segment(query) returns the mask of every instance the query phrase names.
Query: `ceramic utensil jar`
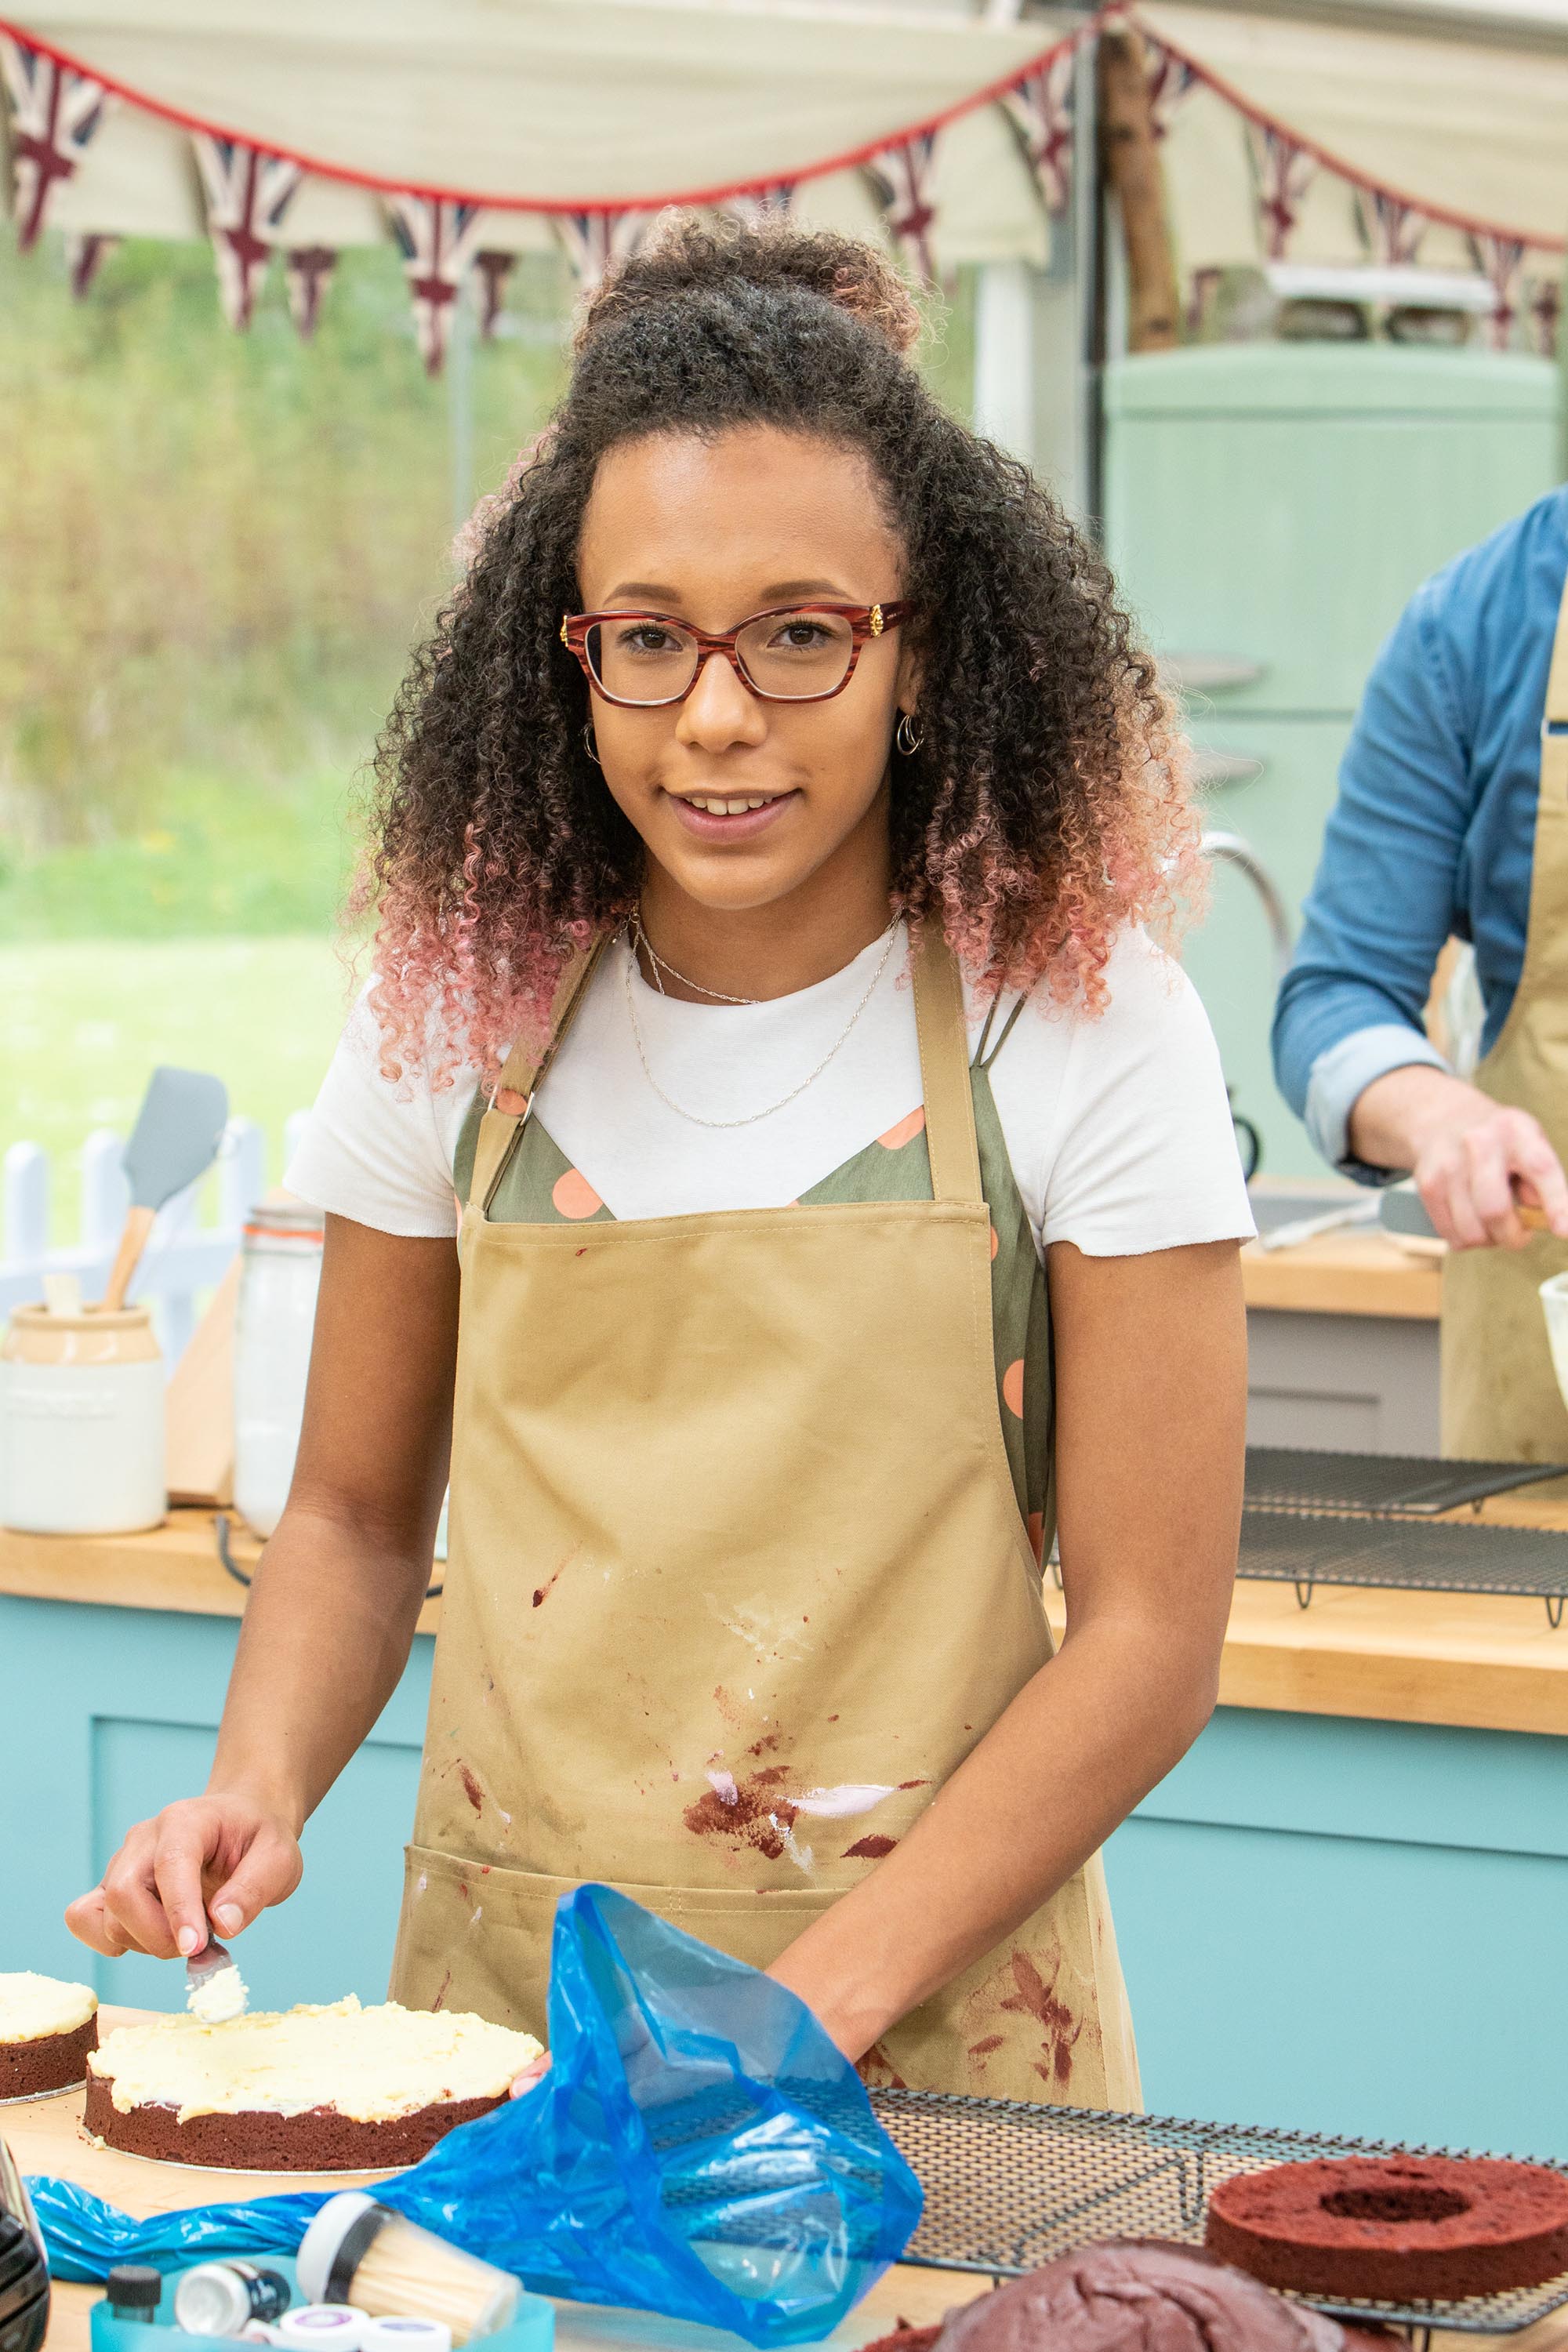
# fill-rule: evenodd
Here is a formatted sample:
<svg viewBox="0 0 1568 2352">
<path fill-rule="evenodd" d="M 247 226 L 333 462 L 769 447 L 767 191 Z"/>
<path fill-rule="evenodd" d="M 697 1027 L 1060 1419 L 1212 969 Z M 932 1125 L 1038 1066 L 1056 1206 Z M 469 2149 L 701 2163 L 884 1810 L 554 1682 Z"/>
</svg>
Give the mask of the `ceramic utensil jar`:
<svg viewBox="0 0 1568 2352">
<path fill-rule="evenodd" d="M 54 1313 L 38 1305 L 16 1309 L 0 1352 L 0 1518 L 9 1528 L 39 1533 L 93 1535 L 135 1531 L 158 1525 L 166 1510 L 164 1367 L 145 1305 L 111 1311 L 88 1307 L 76 1313 Z"/>
<path fill-rule="evenodd" d="M 270 1203 L 255 1210 L 244 1231 L 243 1262 L 237 1315 L 235 1366 L 235 1503 L 247 1523 L 264 1538 L 273 1532 L 286 1503 L 300 1433 L 323 1244 L 321 1213 L 295 1203 Z"/>
</svg>

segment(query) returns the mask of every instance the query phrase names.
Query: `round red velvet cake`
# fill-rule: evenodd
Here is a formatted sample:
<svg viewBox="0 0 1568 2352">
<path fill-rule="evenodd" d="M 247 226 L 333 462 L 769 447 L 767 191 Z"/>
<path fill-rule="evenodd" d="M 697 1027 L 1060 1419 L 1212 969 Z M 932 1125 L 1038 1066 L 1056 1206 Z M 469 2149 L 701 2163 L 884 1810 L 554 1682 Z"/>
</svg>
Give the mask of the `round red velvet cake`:
<svg viewBox="0 0 1568 2352">
<path fill-rule="evenodd" d="M 1311 2294 L 1392 2303 L 1457 2300 L 1542 2284 L 1568 2269 L 1568 2178 L 1550 2168 L 1506 2159 L 1410 2156 L 1307 2160 L 1235 2177 L 1218 2186 L 1210 2201 L 1205 2241 L 1214 2253 L 1273 2286 Z"/>
<path fill-rule="evenodd" d="M 1198 2248 L 1163 2240 L 1096 2243 L 1067 2254 L 950 2313 L 940 2327 L 900 2327 L 866 2352 L 1394 2352 L 1394 2340 L 1381 2333 L 1343 2326 L 1325 2315 L 1295 2305 Z"/>
<path fill-rule="evenodd" d="M 504 2104 L 513 2080 L 541 2052 L 533 2038 L 468 2014 L 413 2011 L 390 2004 L 365 2010 L 353 1997 L 330 2006 L 246 2014 L 215 2024 L 184 2011 L 110 2032 L 90 2061 L 83 2121 L 89 2135 L 123 2152 L 205 2167 L 302 2172 L 380 2169 L 416 2162 L 448 2131 Z"/>
<path fill-rule="evenodd" d="M 43 2096 L 80 2084 L 87 2074 L 89 2054 L 97 2045 L 97 1996 L 89 1987 L 24 1972 L 0 1972 L 0 2101 Z"/>
</svg>

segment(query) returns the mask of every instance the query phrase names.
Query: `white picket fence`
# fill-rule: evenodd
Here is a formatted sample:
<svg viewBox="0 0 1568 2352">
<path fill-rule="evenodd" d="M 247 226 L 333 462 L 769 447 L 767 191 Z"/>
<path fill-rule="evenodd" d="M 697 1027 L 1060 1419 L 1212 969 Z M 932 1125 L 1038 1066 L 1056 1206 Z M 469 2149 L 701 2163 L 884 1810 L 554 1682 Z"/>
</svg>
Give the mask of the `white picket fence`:
<svg viewBox="0 0 1568 2352">
<path fill-rule="evenodd" d="M 42 1297 L 41 1277 L 48 1272 L 74 1272 L 89 1301 L 102 1295 L 130 1199 L 121 1136 L 105 1128 L 89 1134 L 81 1149 L 80 1238 L 75 1245 L 50 1246 L 50 1155 L 35 1142 L 16 1142 L 5 1154 L 0 1187 L 3 1213 L 0 1237 L 0 1316 Z M 217 1219 L 214 1225 L 197 1224 L 195 1215 L 205 1179 L 171 1201 L 157 1221 L 131 1297 L 151 1302 L 166 1366 L 173 1369 L 195 1327 L 198 1297 L 219 1282 L 238 1246 L 246 1217 L 268 1190 L 267 1134 L 253 1120 L 236 1118 L 226 1128 L 216 1169 Z M 300 1110 L 284 1124 L 285 1160 L 291 1154 L 306 1113 Z"/>
</svg>

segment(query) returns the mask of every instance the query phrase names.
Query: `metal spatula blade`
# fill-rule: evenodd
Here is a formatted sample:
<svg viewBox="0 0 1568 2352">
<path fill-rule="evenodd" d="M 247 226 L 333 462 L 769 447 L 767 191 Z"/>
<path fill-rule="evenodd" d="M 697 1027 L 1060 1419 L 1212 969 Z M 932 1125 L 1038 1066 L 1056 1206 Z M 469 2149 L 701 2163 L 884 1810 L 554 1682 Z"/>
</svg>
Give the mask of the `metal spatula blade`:
<svg viewBox="0 0 1568 2352">
<path fill-rule="evenodd" d="M 211 1937 L 203 1950 L 188 1958 L 185 1965 L 187 2008 L 205 2023 L 225 2023 L 243 2013 L 249 1995 L 234 1960 L 225 1946 Z"/>
<path fill-rule="evenodd" d="M 123 1158 L 132 1202 L 104 1297 L 104 1307 L 117 1311 L 122 1305 L 157 1212 L 207 1169 L 216 1153 L 229 1109 L 226 1089 L 221 1080 L 210 1075 L 160 1065 L 153 1072 Z"/>
</svg>

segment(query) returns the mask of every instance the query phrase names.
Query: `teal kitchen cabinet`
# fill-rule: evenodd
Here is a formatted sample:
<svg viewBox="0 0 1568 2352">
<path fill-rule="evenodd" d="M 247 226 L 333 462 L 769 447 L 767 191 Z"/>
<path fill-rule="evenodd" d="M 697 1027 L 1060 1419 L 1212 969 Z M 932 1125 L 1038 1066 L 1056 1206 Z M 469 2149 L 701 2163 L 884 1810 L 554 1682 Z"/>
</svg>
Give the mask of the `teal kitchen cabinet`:
<svg viewBox="0 0 1568 2352">
<path fill-rule="evenodd" d="M 1149 641 L 1188 693 L 1188 724 L 1199 752 L 1260 763 L 1255 781 L 1215 786 L 1206 822 L 1242 833 L 1263 857 L 1294 918 L 1311 880 L 1345 740 L 1371 661 L 1411 593 L 1430 572 L 1531 502 L 1559 478 L 1559 383 L 1552 363 L 1522 356 L 1394 346 L 1257 343 L 1127 358 L 1107 371 L 1106 550 Z M 1267 1045 L 1273 991 L 1271 951 L 1258 903 L 1237 876 L 1219 878 L 1207 927 L 1192 940 L 1186 960 L 1213 1017 L 1238 1108 L 1261 1128 L 1270 1173 L 1321 1173 L 1310 1143 L 1272 1086 Z"/>
</svg>

